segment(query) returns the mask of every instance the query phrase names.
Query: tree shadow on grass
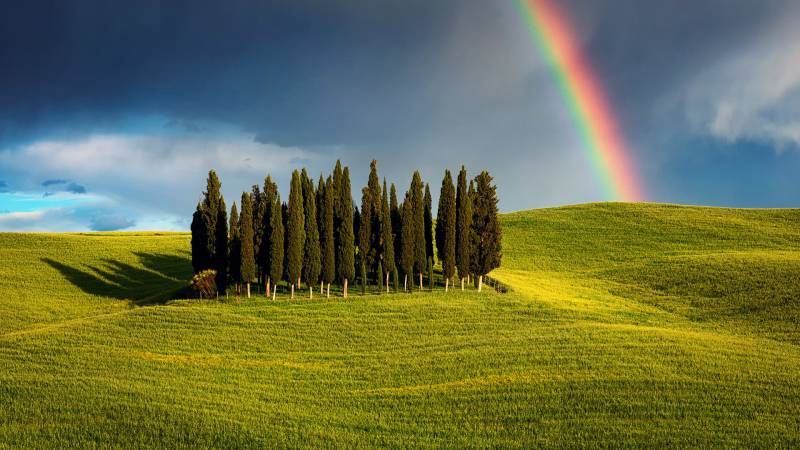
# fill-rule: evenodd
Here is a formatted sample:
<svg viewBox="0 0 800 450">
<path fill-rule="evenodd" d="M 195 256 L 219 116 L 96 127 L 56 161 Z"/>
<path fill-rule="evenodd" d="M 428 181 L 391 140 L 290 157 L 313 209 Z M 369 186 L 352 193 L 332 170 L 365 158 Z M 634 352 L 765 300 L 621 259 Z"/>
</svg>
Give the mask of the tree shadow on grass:
<svg viewBox="0 0 800 450">
<path fill-rule="evenodd" d="M 161 304 L 184 293 L 189 278 L 192 272 L 191 265 L 187 257 L 179 255 L 143 253 L 135 253 L 142 266 L 137 266 L 111 259 L 104 259 L 92 265 L 71 266 L 50 258 L 42 258 L 42 261 L 60 272 L 65 279 L 89 295 L 125 300 L 137 305 Z"/>
</svg>

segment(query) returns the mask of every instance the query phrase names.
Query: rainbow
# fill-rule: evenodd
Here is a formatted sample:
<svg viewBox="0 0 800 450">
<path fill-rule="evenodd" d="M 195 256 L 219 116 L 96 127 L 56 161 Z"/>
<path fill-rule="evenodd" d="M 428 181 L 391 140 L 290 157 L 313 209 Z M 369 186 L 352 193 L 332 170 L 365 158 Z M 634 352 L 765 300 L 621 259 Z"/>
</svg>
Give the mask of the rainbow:
<svg viewBox="0 0 800 450">
<path fill-rule="evenodd" d="M 587 153 L 593 169 L 602 186 L 606 200 L 639 201 L 645 198 L 625 142 L 620 134 L 616 119 L 597 78 L 582 52 L 567 18 L 552 0 L 517 0 L 520 12 L 537 47 L 550 68 L 579 135 L 583 147 Z"/>
</svg>

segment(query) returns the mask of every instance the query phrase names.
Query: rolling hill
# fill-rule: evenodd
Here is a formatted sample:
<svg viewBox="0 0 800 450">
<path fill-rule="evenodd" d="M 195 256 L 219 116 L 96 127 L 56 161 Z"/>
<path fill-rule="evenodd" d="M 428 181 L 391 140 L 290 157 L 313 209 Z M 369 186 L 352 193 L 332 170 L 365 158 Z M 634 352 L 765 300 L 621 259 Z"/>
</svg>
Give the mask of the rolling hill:
<svg viewBox="0 0 800 450">
<path fill-rule="evenodd" d="M 800 440 L 800 210 L 746 210 L 665 205 L 603 203 L 503 214 L 503 266 L 491 275 L 511 287 L 512 292 L 422 292 L 308 300 L 224 299 L 220 301 L 176 300 L 190 275 L 187 233 L 0 234 L 0 447 L 122 446 L 209 447 L 358 447 L 697 446 L 794 447 Z"/>
</svg>

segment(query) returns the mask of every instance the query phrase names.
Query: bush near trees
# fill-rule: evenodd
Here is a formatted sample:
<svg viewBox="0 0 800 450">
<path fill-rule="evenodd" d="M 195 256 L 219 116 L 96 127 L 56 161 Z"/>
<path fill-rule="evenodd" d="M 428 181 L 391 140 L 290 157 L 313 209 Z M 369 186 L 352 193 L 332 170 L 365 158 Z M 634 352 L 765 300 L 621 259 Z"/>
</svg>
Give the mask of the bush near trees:
<svg viewBox="0 0 800 450">
<path fill-rule="evenodd" d="M 403 202 L 398 204 L 396 187 L 384 178 L 382 186 L 379 182 L 377 161 L 372 160 L 367 184 L 361 191 L 361 208 L 357 208 L 353 200 L 349 168 L 337 161 L 331 174 L 326 178 L 321 174 L 316 185 L 305 170 L 292 172 L 288 203 L 282 203 L 277 185 L 268 174 L 262 187 L 255 184 L 251 191 L 242 193 L 240 205 L 233 203 L 229 219 L 219 178 L 213 170 L 208 173 L 205 189 L 192 217 L 191 230 L 192 266 L 197 276 L 192 282 L 201 297 L 224 294 L 230 282 L 238 294 L 251 295 L 251 283 L 264 286 L 266 296 L 275 299 L 278 284 L 286 283 L 291 297 L 304 281 L 308 286 L 311 299 L 317 286 L 330 297 L 331 283 L 341 284 L 343 298 L 348 296 L 348 288 L 358 272 L 362 293 L 366 293 L 372 275 L 379 292 L 400 289 L 399 277 L 403 276 L 403 290 L 409 291 L 409 281 L 417 277 L 419 289 L 423 290 L 423 277 L 426 272 L 430 290 L 435 288 L 434 268 L 438 255 L 445 292 L 449 291 L 454 276 L 458 276 L 463 291 L 465 281 L 473 276 L 477 290 L 481 291 L 485 275 L 499 266 L 502 258 L 496 187 L 491 176 L 485 170 L 472 180 L 462 165 L 454 187 L 451 171 L 446 170 L 441 185 L 435 222 L 432 212 L 433 200 L 429 184 L 423 182 L 420 172 L 414 172 Z M 213 280 L 206 279 L 213 272 Z"/>
</svg>

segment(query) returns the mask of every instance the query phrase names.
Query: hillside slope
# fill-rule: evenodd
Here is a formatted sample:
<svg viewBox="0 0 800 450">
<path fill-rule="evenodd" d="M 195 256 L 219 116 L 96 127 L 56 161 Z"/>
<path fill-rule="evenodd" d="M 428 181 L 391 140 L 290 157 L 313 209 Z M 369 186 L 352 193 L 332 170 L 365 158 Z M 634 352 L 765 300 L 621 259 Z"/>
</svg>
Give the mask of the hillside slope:
<svg viewBox="0 0 800 450">
<path fill-rule="evenodd" d="M 503 215 L 504 265 L 492 275 L 513 286 L 513 293 L 439 292 L 307 300 L 167 301 L 190 274 L 187 234 L 0 235 L 0 447 L 112 446 L 211 447 L 354 447 L 358 445 L 408 447 L 643 446 L 708 446 L 789 447 L 800 445 L 800 350 L 797 337 L 797 273 L 800 248 L 800 213 L 795 210 L 732 210 L 661 205 L 599 204 L 531 211 Z"/>
</svg>

